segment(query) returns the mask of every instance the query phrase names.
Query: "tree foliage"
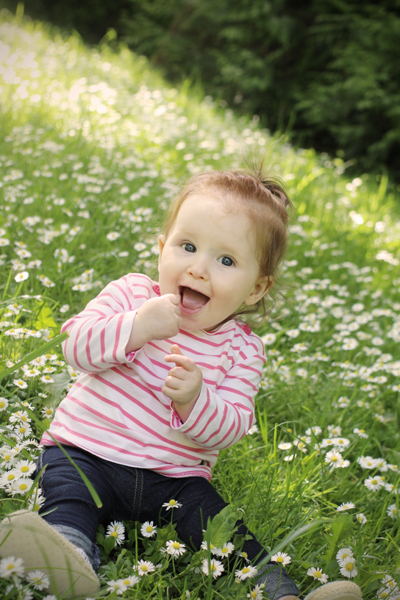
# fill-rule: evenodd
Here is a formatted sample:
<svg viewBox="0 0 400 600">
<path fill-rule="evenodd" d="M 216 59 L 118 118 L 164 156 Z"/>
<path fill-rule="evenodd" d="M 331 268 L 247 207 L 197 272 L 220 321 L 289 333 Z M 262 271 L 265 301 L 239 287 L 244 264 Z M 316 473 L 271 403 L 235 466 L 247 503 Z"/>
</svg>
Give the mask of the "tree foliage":
<svg viewBox="0 0 400 600">
<path fill-rule="evenodd" d="M 114 27 L 120 37 L 134 50 L 149 57 L 173 81 L 178 82 L 185 78 L 201 81 L 206 92 L 234 107 L 237 111 L 259 115 L 264 125 L 272 130 L 288 131 L 296 143 L 334 154 L 339 151 L 346 160 L 354 160 L 356 171 L 380 171 L 385 165 L 394 179 L 400 180 L 400 15 L 400 0 L 306 0 L 300 3 L 295 0 L 157 0 L 105 0 L 100 3 L 90 0 L 64 2 L 60 0 L 26 0 L 26 9 L 44 13 L 53 21 L 75 27 L 83 36 L 93 41 L 106 33 L 108 27 Z"/>
</svg>

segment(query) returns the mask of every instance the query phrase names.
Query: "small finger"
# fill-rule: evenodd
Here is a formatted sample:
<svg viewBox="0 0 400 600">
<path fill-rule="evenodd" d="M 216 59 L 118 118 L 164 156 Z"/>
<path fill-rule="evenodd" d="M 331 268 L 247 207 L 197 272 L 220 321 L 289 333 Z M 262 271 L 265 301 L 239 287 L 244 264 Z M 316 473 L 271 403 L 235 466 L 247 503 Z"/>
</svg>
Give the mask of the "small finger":
<svg viewBox="0 0 400 600">
<path fill-rule="evenodd" d="M 176 377 L 168 376 L 167 377 L 165 380 L 165 386 L 170 389 L 174 390 L 178 390 L 179 388 L 179 381 Z"/>
<path fill-rule="evenodd" d="M 169 371 L 168 375 L 172 377 L 174 377 L 178 379 L 183 380 L 185 379 L 185 375 L 186 371 L 181 367 L 174 367 Z"/>
<path fill-rule="evenodd" d="M 165 362 L 175 362 L 176 365 L 181 367 L 187 371 L 191 371 L 195 370 L 196 366 L 193 360 L 188 357 L 176 354 L 172 354 L 164 357 Z"/>
<path fill-rule="evenodd" d="M 183 356 L 183 354 L 178 345 L 176 344 L 172 344 L 171 347 L 171 354 L 178 354 Z"/>
</svg>

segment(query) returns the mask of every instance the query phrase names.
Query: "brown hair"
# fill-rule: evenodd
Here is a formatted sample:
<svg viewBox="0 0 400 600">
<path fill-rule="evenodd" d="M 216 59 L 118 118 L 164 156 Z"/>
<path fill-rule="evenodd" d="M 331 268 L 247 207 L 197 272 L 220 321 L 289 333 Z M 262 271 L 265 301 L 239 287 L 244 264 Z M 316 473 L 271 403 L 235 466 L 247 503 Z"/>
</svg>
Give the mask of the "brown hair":
<svg viewBox="0 0 400 600">
<path fill-rule="evenodd" d="M 257 255 L 261 274 L 269 277 L 272 283 L 276 282 L 278 270 L 287 248 L 288 226 L 293 207 L 286 193 L 283 183 L 279 178 L 266 176 L 261 167 L 247 170 L 213 171 L 199 173 L 190 178 L 180 193 L 171 203 L 164 219 L 162 230 L 167 236 L 185 199 L 192 193 L 207 192 L 225 202 L 234 201 L 245 209 L 254 229 L 256 241 Z M 268 308 L 265 296 L 255 305 L 239 309 L 234 316 L 257 313 L 263 318 L 271 311 L 273 304 L 273 298 L 269 294 L 270 304 Z"/>
</svg>

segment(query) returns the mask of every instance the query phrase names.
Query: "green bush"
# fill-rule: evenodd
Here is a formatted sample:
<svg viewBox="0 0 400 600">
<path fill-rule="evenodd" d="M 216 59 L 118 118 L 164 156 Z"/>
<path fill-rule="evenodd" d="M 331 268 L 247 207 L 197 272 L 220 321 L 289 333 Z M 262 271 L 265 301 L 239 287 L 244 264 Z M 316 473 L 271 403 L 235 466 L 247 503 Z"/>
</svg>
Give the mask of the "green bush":
<svg viewBox="0 0 400 600">
<path fill-rule="evenodd" d="M 335 155 L 338 151 L 345 161 L 352 162 L 357 173 L 388 170 L 394 180 L 400 180 L 400 0 L 370 0 L 364 3 L 357 0 L 310 0 L 300 3 L 295 0 L 202 0 L 117 0 L 98 3 L 94 0 L 76 0 L 66 3 L 61 0 L 26 0 L 26 11 L 34 17 L 47 18 L 59 25 L 76 29 L 87 41 L 96 42 L 111 28 L 134 50 L 149 57 L 171 81 L 178 83 L 185 78 L 200 82 L 206 93 L 233 107 L 239 112 L 259 115 L 264 126 L 274 131 L 288 132 L 296 144 Z M 9 4 L 16 5 L 16 0 L 9 0 Z"/>
<path fill-rule="evenodd" d="M 292 135 L 297 143 L 333 153 L 342 150 L 345 161 L 355 159 L 355 170 L 375 171 L 385 165 L 396 179 L 400 165 L 400 47 L 398 43 L 400 31 L 400 2 L 336 2 L 313 0 L 299 6 L 295 0 L 239 0 L 233 5 L 227 0 L 130 0 L 131 10 L 125 16 L 121 31 L 132 48 L 148 56 L 174 81 L 186 77 L 199 78 L 207 91 L 243 111 L 259 115 L 265 125 L 273 130 L 292 130 Z"/>
</svg>

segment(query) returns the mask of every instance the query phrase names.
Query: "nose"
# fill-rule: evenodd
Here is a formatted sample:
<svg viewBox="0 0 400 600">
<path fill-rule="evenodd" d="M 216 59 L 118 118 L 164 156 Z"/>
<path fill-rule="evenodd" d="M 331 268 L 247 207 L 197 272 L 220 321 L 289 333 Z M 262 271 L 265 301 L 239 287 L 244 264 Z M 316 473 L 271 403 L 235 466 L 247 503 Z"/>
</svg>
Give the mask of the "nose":
<svg viewBox="0 0 400 600">
<path fill-rule="evenodd" d="M 208 261 L 206 256 L 195 253 L 187 270 L 195 279 L 200 279 L 209 280 L 209 266 Z"/>
</svg>

